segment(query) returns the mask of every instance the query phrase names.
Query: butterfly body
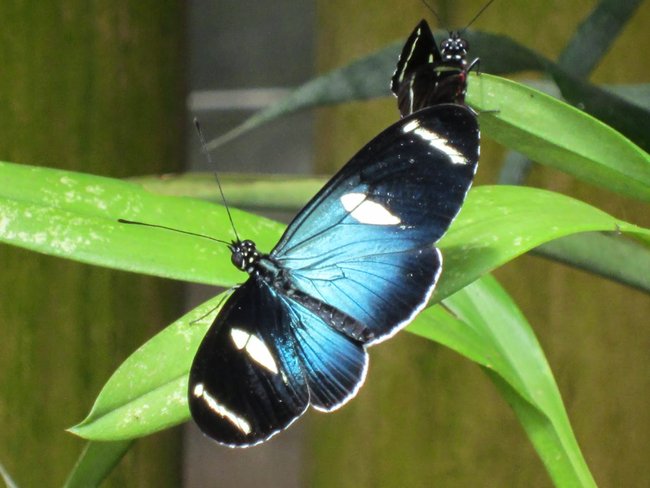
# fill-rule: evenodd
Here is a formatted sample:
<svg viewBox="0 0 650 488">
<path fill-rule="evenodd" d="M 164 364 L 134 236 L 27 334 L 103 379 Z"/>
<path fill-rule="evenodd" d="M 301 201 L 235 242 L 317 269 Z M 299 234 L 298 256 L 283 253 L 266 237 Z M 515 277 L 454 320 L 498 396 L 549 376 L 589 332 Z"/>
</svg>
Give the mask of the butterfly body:
<svg viewBox="0 0 650 488">
<path fill-rule="evenodd" d="M 442 104 L 403 118 L 373 139 L 338 172 L 298 214 L 270 254 L 259 252 L 251 241 L 236 241 L 230 246 L 233 264 L 250 277 L 230 295 L 199 347 L 189 375 L 189 402 L 191 414 L 203 432 L 222 444 L 238 448 L 260 443 L 287 427 L 309 407 L 328 412 L 345 404 L 355 395 L 365 379 L 368 366 L 367 347 L 388 338 L 407 325 L 428 302 L 441 271 L 442 255 L 434 244 L 444 234 L 461 207 L 477 167 L 479 133 L 475 115 L 465 106 Z"/>
<path fill-rule="evenodd" d="M 468 72 L 478 64 L 478 58 L 468 64 L 467 55 L 469 46 L 466 40 L 460 37 L 459 32 L 451 32 L 448 38 L 443 41 L 439 49 L 426 20 L 422 20 L 416 27 L 407 40 L 398 61 L 396 70 L 391 80 L 391 90 L 398 99 L 399 112 L 404 116 L 426 107 L 444 103 L 465 104 Z"/>
</svg>

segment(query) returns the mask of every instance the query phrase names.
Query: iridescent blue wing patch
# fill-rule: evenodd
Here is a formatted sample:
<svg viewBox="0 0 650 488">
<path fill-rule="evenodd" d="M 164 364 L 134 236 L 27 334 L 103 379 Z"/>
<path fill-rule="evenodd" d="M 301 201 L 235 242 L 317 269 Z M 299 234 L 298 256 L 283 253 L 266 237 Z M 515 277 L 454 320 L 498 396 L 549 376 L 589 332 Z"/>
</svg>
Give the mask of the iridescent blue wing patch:
<svg viewBox="0 0 650 488">
<path fill-rule="evenodd" d="M 289 274 L 296 288 L 329 304 L 367 326 L 370 331 L 366 342 L 372 343 L 388 337 L 407 324 L 418 310 L 426 304 L 441 269 L 441 256 L 433 244 L 443 235 L 459 211 L 472 181 L 478 162 L 478 128 L 475 115 L 466 107 L 448 104 L 425 109 L 388 128 L 367 145 L 349 162 L 332 179 L 296 217 L 270 256 Z"/>
</svg>

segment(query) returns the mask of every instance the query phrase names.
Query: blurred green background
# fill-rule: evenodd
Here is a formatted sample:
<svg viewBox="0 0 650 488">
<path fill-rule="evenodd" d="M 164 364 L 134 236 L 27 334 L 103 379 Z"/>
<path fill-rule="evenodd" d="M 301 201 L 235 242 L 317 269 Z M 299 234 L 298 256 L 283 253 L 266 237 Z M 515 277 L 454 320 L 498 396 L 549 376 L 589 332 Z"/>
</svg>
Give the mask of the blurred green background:
<svg viewBox="0 0 650 488">
<path fill-rule="evenodd" d="M 421 17 L 437 24 L 420 2 L 289 2 L 151 2 L 101 1 L 21 2 L 8 0 L 0 4 L 0 160 L 56 167 L 118 177 L 175 171 L 201 164 L 193 135 L 188 131 L 187 94 L 197 90 L 295 86 L 316 73 L 334 68 L 407 36 Z M 183 442 L 178 428 L 138 442 L 109 479 L 107 486 L 182 486 L 256 486 L 546 486 L 551 483 L 513 414 L 479 368 L 451 352 L 406 334 L 372 349 L 370 374 L 358 398 L 339 412 L 327 415 L 313 414 L 265 448 L 227 451 L 187 431 Z M 85 443 L 63 431 L 84 417 L 103 383 L 129 353 L 189 307 L 183 284 L 94 268 L 1 245 L 0 254 L 0 461 L 21 486 L 61 486 Z M 650 449 L 650 371 L 648 367 L 650 299 L 642 293 L 536 257 L 525 256 L 496 273 L 534 326 L 556 376 L 577 437 L 597 482 L 602 486 L 633 486 L 650 477 L 646 456 Z M 220 169 L 332 173 L 371 137 L 398 118 L 393 98 L 315 111 L 280 121 L 215 153 Z M 505 34 L 554 60 L 596 1 L 552 2 L 537 0 L 526 2 L 496 2 L 472 27 Z M 591 79 L 599 83 L 647 83 L 650 61 L 644 54 L 650 13 L 643 3 Z M 552 170 L 535 168 L 527 183 L 576 196 L 622 218 L 650 226 L 648 207 L 588 186 Z M 484 1 L 439 2 L 435 5 L 447 28 L 463 27 Z M 484 139 L 477 184 L 496 182 L 504 150 Z M 207 133 L 218 134 L 250 113 L 233 107 L 201 115 Z M 190 303 L 213 291 L 193 291 Z"/>
</svg>

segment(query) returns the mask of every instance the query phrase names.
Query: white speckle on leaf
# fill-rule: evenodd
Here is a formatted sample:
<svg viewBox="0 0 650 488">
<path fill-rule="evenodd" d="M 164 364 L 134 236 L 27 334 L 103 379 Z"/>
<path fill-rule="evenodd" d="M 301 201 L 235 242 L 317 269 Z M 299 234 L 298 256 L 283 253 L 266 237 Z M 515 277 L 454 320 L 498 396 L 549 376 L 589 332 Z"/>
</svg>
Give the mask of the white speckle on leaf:
<svg viewBox="0 0 650 488">
<path fill-rule="evenodd" d="M 94 202 L 95 207 L 101 210 L 106 210 L 107 208 L 106 202 L 103 200 L 99 199 L 95 199 Z"/>
<path fill-rule="evenodd" d="M 178 335 L 180 335 L 186 344 L 187 344 L 191 342 L 193 337 L 193 334 L 189 327 L 183 327 L 178 329 Z"/>
<path fill-rule="evenodd" d="M 32 235 L 32 240 L 35 244 L 42 245 L 46 243 L 47 241 L 47 234 L 44 232 L 39 232 Z"/>
<path fill-rule="evenodd" d="M 4 214 L 5 215 L 0 215 L 0 235 L 5 235 L 7 232 L 8 227 L 12 220 L 8 215 Z"/>
<path fill-rule="evenodd" d="M 70 254 L 76 250 L 78 243 L 74 240 L 70 238 L 66 238 L 62 239 L 52 239 L 50 243 L 52 247 L 56 248 L 61 251 L 65 254 Z"/>
<path fill-rule="evenodd" d="M 89 233 L 89 238 L 94 241 L 100 242 L 104 241 L 104 240 L 103 236 L 93 231 Z"/>
<path fill-rule="evenodd" d="M 90 185 L 86 187 L 86 191 L 89 193 L 96 195 L 100 195 L 104 193 L 105 189 L 102 187 L 98 185 Z"/>
<path fill-rule="evenodd" d="M 74 186 L 76 183 L 77 182 L 73 179 L 67 176 L 62 176 L 59 181 L 64 185 L 70 187 Z"/>
</svg>

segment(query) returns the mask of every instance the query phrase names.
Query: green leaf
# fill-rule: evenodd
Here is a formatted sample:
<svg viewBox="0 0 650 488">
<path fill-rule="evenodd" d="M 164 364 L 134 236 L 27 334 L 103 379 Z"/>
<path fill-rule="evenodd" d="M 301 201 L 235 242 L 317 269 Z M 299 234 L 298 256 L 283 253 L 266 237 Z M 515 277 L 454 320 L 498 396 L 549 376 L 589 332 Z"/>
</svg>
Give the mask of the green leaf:
<svg viewBox="0 0 650 488">
<path fill-rule="evenodd" d="M 613 94 L 645 111 L 650 111 L 650 84 L 646 83 L 630 84 L 617 84 L 599 85 L 600 89 Z M 537 79 L 531 80 L 528 79 L 524 80 L 518 80 L 524 84 L 556 98 L 561 98 L 562 94 L 554 81 L 547 79 Z"/>
<path fill-rule="evenodd" d="M 560 87 L 565 98 L 620 131 L 637 144 L 647 150 L 650 144 L 647 133 L 644 128 L 650 125 L 650 111 L 612 93 L 581 80 L 540 54 L 517 43 L 508 37 L 482 32 L 468 31 L 464 34 L 472 47 L 471 57 L 480 57 L 482 72 L 500 74 L 534 70 L 545 71 L 554 77 Z M 361 100 L 389 95 L 387 81 L 394 70 L 398 54 L 403 44 L 402 40 L 367 56 L 304 83 L 285 98 L 265 109 L 258 112 L 238 126 L 208 143 L 208 149 L 213 149 L 270 121 L 312 107 Z M 620 28 L 635 7 L 636 0 L 625 0 L 625 5 L 617 12 L 612 12 L 611 5 L 600 6 L 594 13 L 594 19 L 586 22 L 578 36 L 594 36 L 593 24 L 605 22 L 611 33 Z M 594 54 L 606 48 L 606 41 L 599 38 Z M 585 64 L 581 69 L 586 69 L 593 61 L 592 55 L 584 57 Z M 506 97 L 501 97 L 501 107 L 507 107 L 511 101 Z M 574 47 L 567 55 L 573 58 L 578 55 Z M 488 128 L 486 135 L 493 136 Z M 469 81 L 470 90 L 474 81 Z M 565 131 L 570 134 L 573 127 Z M 439 37 L 447 34 L 438 32 Z"/>
<path fill-rule="evenodd" d="M 220 173 L 219 177 L 229 205 L 237 208 L 258 209 L 280 211 L 291 211 L 296 212 L 308 202 L 329 179 L 325 177 L 310 177 L 288 174 L 244 174 Z M 216 203 L 222 203 L 213 173 L 192 173 L 167 175 L 163 178 L 156 176 L 151 176 L 128 178 L 132 182 L 137 183 L 147 190 L 159 194 L 200 198 Z"/>
<path fill-rule="evenodd" d="M 598 233 L 590 233 L 568 236 L 545 244 L 534 250 L 535 254 L 550 258 L 599 275 L 646 292 L 650 292 L 650 251 L 648 247 L 618 235 L 610 235 Z"/>
<path fill-rule="evenodd" d="M 650 242 L 650 231 L 619 220 L 583 202 L 549 191 L 523 187 L 501 185 L 477 187 L 470 192 L 460 214 L 448 232 L 439 243 L 444 255 L 444 271 L 433 298 L 440 299 L 454 293 L 486 273 L 545 242 L 576 233 L 593 231 L 628 232 L 641 239 L 646 248 Z"/>
<path fill-rule="evenodd" d="M 0 190 L 0 241 L 67 258 L 114 268 L 221 286 L 230 286 L 243 280 L 245 276 L 230 264 L 230 254 L 226 246 L 209 240 L 164 230 L 117 223 L 118 217 L 168 226 L 227 240 L 233 237 L 224 208 L 204 201 L 151 194 L 134 184 L 84 174 L 4 163 L 0 163 L 0 180 L 6 183 Z M 485 273 L 544 242 L 578 232 L 597 231 L 619 231 L 648 236 L 648 231 L 614 218 L 582 202 L 547 191 L 524 187 L 484 186 L 472 190 L 460 215 L 440 244 L 445 254 L 446 269 L 438 289 L 440 296 L 456 291 Z M 233 209 L 233 216 L 240 235 L 254 240 L 262 251 L 270 251 L 281 235 L 283 227 L 278 223 Z"/>
<path fill-rule="evenodd" d="M 509 296 L 492 277 L 486 276 L 447 298 L 443 303 L 455 316 L 450 315 L 439 307 L 432 307 L 426 310 L 409 326 L 407 330 L 445 345 L 482 366 L 514 410 L 554 481 L 556 486 L 595 486 L 594 482 L 573 433 L 556 384 L 550 368 L 530 326 Z"/>
<path fill-rule="evenodd" d="M 650 201 L 650 156 L 613 129 L 584 113 L 534 89 L 508 80 L 487 75 L 473 76 L 473 82 L 469 84 L 468 100 L 480 113 L 481 130 L 502 144 L 518 151 L 538 162 L 552 166 L 586 181 L 633 198 Z"/>
<path fill-rule="evenodd" d="M 120 218 L 167 226 L 225 240 L 234 238 L 224 207 L 198 200 L 155 195 L 132 183 L 87 174 L 0 162 L 0 180 L 4 183 L 0 189 L 0 241 L 48 254 L 106 267 L 201 283 L 230 285 L 242 280 L 244 275 L 232 266 L 216 266 L 219 272 L 215 272 L 215 263 L 227 264 L 230 260 L 230 253 L 226 246 L 208 240 L 163 230 L 118 223 Z M 284 226 L 277 223 L 233 209 L 233 216 L 241 234 L 255 240 L 262 249 L 271 250 Z"/>
<path fill-rule="evenodd" d="M 541 190 L 521 187 L 480 187 L 472 191 L 459 217 L 440 244 L 445 260 L 445 268 L 433 301 L 439 300 L 455 292 L 484 274 L 545 241 L 578 232 L 600 230 L 630 232 L 650 243 L 650 231 L 616 219 L 586 204 L 564 196 Z M 101 392 L 88 418 L 71 430 L 77 434 L 93 440 L 121 440 L 151 433 L 184 420 L 188 414 L 186 403 L 187 375 L 192 358 L 214 314 L 190 326 L 191 322 L 206 314 L 220 298 L 216 298 L 168 327 L 132 355 L 118 370 Z M 215 273 L 222 268 L 232 267 L 228 259 L 213 263 Z"/>
<path fill-rule="evenodd" d="M 608 91 L 613 93 L 631 103 L 647 111 L 650 111 L 650 84 L 646 83 L 647 84 L 642 84 L 606 85 L 604 88 Z"/>
<path fill-rule="evenodd" d="M 226 292 L 202 304 L 160 332 L 137 350 L 115 371 L 98 396 L 88 416 L 79 424 L 68 430 L 74 434 L 96 441 L 119 441 L 138 437 L 179 424 L 189 418 L 189 409 L 187 403 L 187 383 L 191 362 L 201 341 L 215 317 L 227 293 Z"/>
<path fill-rule="evenodd" d="M 632 17 L 643 0 L 601 0 L 580 25 L 558 59 L 558 65 L 570 71 L 573 75 L 581 78 L 587 77 L 602 59 L 627 23 Z"/>
<path fill-rule="evenodd" d="M 96 486 L 100 486 L 101 482 L 108 476 L 113 469 L 134 443 L 133 441 L 122 441 L 118 442 L 88 442 L 85 447 L 75 465 L 64 485 L 64 488 L 83 488 Z"/>
<path fill-rule="evenodd" d="M 591 232 L 559 239 L 540 246 L 532 251 L 537 254 L 639 289 L 650 293 L 650 249 L 618 235 L 608 235 Z M 318 178 L 312 177 L 308 178 L 291 175 L 245 175 L 225 174 L 220 177 L 224 191 L 233 205 L 252 209 L 299 210 L 328 180 L 324 177 Z M 214 175 L 210 173 L 190 173 L 192 174 L 169 175 L 162 179 L 158 177 L 144 177 L 131 179 L 142 184 L 145 188 L 158 193 L 181 196 L 197 195 L 203 198 L 216 200 L 218 193 L 214 186 Z"/>
<path fill-rule="evenodd" d="M 650 112 L 636 103 L 630 102 L 612 92 L 600 88 L 576 77 L 557 67 L 551 67 L 550 73 L 560 89 L 563 97 L 569 102 L 606 123 L 642 148 L 646 151 L 650 150 L 650 137 L 646 129 L 650 124 Z"/>
</svg>

